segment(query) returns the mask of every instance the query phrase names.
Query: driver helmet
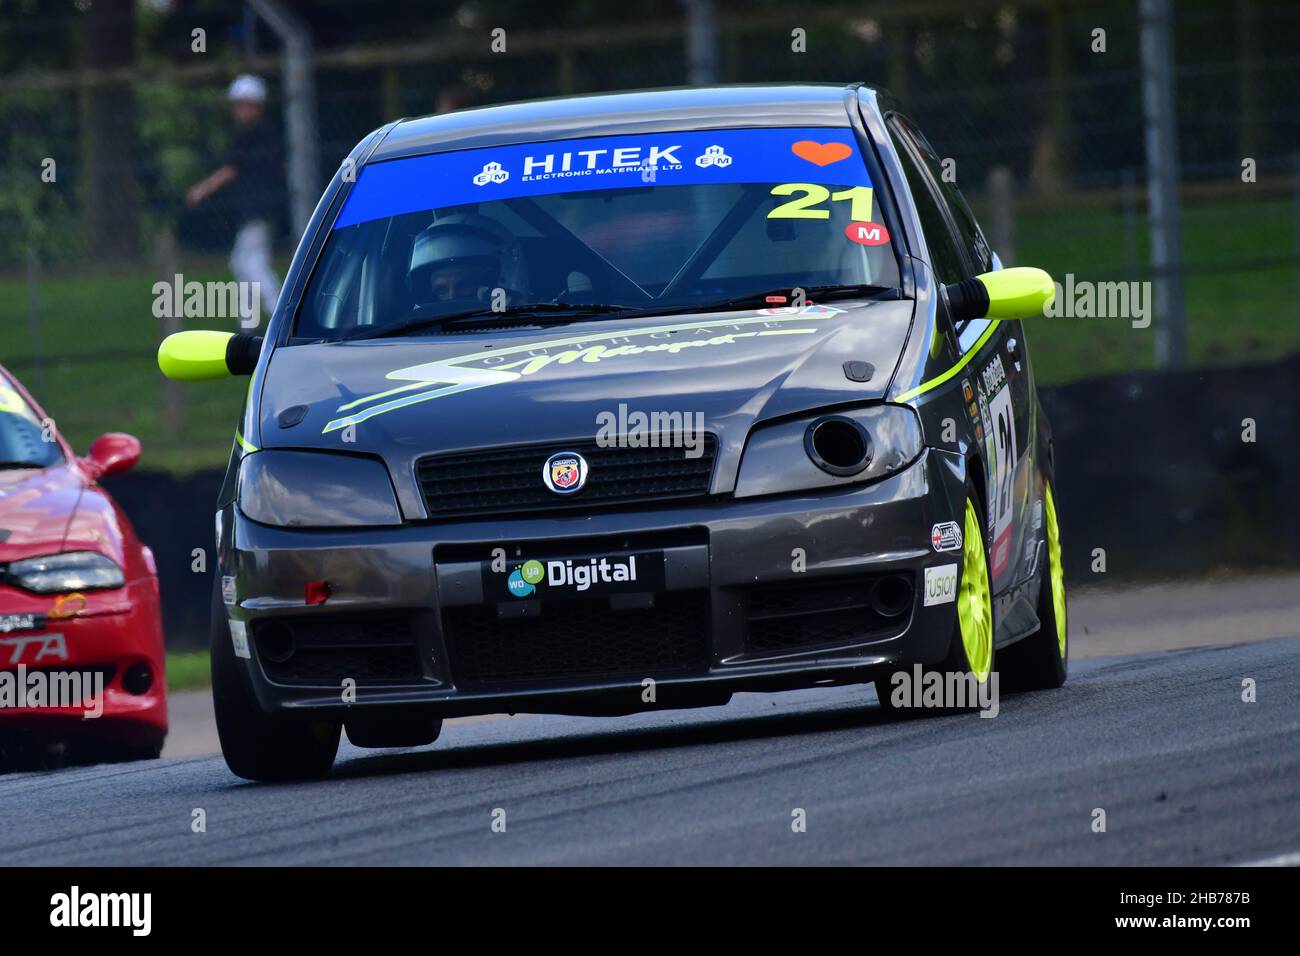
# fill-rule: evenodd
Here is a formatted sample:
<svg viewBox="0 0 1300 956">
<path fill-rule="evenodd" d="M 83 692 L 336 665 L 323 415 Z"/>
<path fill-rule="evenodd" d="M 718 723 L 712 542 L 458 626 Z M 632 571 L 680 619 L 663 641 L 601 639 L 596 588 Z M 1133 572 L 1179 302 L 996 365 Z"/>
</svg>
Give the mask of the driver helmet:
<svg viewBox="0 0 1300 956">
<path fill-rule="evenodd" d="M 456 213 L 438 219 L 418 234 L 413 241 L 408 272 L 408 284 L 418 304 L 458 301 L 487 301 L 493 288 L 503 288 L 514 293 L 527 292 L 527 277 L 520 243 L 506 228 L 494 220 L 476 213 Z"/>
</svg>

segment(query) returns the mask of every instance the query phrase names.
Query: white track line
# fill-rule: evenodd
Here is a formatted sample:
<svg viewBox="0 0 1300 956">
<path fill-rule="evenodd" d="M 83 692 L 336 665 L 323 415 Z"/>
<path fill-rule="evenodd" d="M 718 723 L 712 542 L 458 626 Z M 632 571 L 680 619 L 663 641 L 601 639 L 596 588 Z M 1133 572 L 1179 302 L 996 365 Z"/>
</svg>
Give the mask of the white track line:
<svg viewBox="0 0 1300 956">
<path fill-rule="evenodd" d="M 1300 852 L 1292 852 L 1235 865 L 1246 867 L 1283 867 L 1300 866 Z"/>
</svg>

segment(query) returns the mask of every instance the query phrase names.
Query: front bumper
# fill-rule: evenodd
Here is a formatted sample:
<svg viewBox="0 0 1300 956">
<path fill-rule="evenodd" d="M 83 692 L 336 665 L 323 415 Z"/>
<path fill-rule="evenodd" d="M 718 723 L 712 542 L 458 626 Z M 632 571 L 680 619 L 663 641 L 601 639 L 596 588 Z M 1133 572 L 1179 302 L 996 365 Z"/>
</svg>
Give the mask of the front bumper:
<svg viewBox="0 0 1300 956">
<path fill-rule="evenodd" d="M 38 615 L 40 627 L 0 632 L 0 671 L 6 675 L 0 697 L 0 731 L 30 730 L 57 735 L 65 732 L 101 736 L 129 743 L 147 744 L 163 738 L 167 730 L 166 694 L 161 623 L 156 578 L 143 578 L 111 591 L 89 591 L 83 595 L 41 596 L 0 585 L 0 615 Z M 102 687 L 102 694 L 88 706 L 52 706 L 56 696 L 47 690 L 45 698 L 16 697 L 17 680 L 22 675 L 30 689 L 38 682 L 49 688 L 73 674 L 82 689 Z M 40 706 L 16 706 L 36 699 Z"/>
<path fill-rule="evenodd" d="M 769 690 L 869 680 L 900 665 L 938 662 L 947 650 L 955 618 L 955 603 L 924 604 L 924 568 L 961 563 L 959 553 L 935 553 L 930 541 L 933 524 L 961 519 L 967 477 L 961 457 L 928 448 L 909 468 L 872 485 L 740 501 L 732 499 L 667 508 L 488 521 L 412 524 L 390 529 L 306 531 L 256 525 L 229 506 L 223 515 L 222 575 L 235 578 L 225 610 L 247 635 L 247 670 L 262 709 L 342 718 L 359 709 L 409 708 L 444 716 L 507 712 L 619 713 L 655 707 L 721 702 L 736 690 Z M 650 595 L 517 602 L 484 596 L 477 563 L 494 559 L 585 557 L 646 551 L 663 552 L 663 580 Z M 873 588 L 881 580 L 908 586 L 905 607 L 872 600 Z M 306 582 L 328 581 L 330 596 L 321 606 L 305 605 Z M 345 679 L 355 680 L 355 700 L 344 701 Z"/>
</svg>

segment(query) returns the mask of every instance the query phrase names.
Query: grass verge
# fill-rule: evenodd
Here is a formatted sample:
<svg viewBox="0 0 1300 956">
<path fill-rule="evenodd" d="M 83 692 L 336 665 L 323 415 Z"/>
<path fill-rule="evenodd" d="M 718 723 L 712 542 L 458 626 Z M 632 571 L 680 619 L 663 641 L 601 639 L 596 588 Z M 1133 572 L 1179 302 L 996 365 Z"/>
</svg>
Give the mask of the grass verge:
<svg viewBox="0 0 1300 956">
<path fill-rule="evenodd" d="M 210 666 L 209 651 L 203 651 L 166 652 L 165 661 L 168 691 L 175 692 L 210 687 Z"/>
</svg>

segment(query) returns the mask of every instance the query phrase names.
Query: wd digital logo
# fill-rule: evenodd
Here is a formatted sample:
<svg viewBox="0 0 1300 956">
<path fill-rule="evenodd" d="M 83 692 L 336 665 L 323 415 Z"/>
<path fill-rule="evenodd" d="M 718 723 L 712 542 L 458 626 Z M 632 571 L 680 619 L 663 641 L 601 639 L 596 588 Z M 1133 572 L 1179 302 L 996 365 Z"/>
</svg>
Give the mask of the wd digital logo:
<svg viewBox="0 0 1300 956">
<path fill-rule="evenodd" d="M 507 586 L 511 594 L 516 597 L 528 597 L 534 593 L 537 585 L 542 581 L 545 573 L 542 563 L 536 560 L 528 560 L 520 567 L 511 572 L 507 579 Z"/>
</svg>

